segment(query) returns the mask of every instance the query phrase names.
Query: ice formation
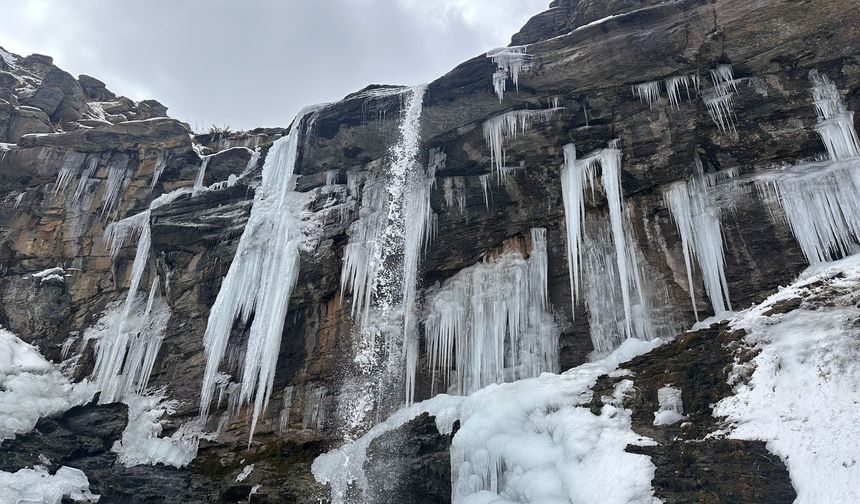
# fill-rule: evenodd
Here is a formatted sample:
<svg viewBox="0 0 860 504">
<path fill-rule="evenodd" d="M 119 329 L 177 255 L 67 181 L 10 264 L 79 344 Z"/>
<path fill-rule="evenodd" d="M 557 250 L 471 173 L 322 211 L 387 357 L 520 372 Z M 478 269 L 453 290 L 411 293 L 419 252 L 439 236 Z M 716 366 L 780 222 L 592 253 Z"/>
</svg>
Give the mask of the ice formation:
<svg viewBox="0 0 860 504">
<path fill-rule="evenodd" d="M 682 98 L 681 89 L 681 85 L 683 85 L 688 100 L 692 99 L 691 94 L 691 86 L 694 92 L 698 91 L 699 80 L 697 75 L 683 75 L 670 77 L 665 80 L 665 84 L 670 105 L 676 109 L 679 109 Z"/>
<path fill-rule="evenodd" d="M 50 504 L 59 504 L 67 498 L 75 502 L 95 502 L 99 501 L 99 496 L 91 493 L 88 479 L 84 472 L 79 469 L 63 466 L 58 469 L 55 474 L 50 474 L 45 467 L 37 466 L 33 468 L 23 468 L 14 473 L 0 471 L 0 502 L 27 504 L 31 503 Z"/>
<path fill-rule="evenodd" d="M 209 163 L 213 156 L 209 155 L 202 158 L 200 166 L 199 165 L 198 170 L 193 188 L 196 193 L 204 189 L 204 183 L 206 171 Z"/>
<path fill-rule="evenodd" d="M 206 364 L 201 394 L 201 417 L 208 415 L 215 390 L 219 369 L 224 358 L 234 322 L 238 319 L 246 325 L 253 314 L 241 372 L 241 387 L 238 401 L 241 406 L 253 401 L 254 406 L 250 432 L 252 437 L 258 420 L 266 408 L 271 395 L 276 362 L 279 354 L 281 339 L 291 294 L 299 273 L 299 251 L 303 244 L 304 238 L 293 196 L 295 184 L 294 171 L 303 119 L 317 109 L 307 107 L 296 116 L 289 134 L 276 141 L 269 150 L 262 170 L 262 182 L 256 193 L 250 216 L 238 245 L 237 251 L 210 312 L 204 337 Z"/>
<path fill-rule="evenodd" d="M 167 164 L 169 159 L 169 155 L 168 151 L 159 151 L 156 160 L 152 178 L 150 186 L 150 195 L 159 181 L 162 174 Z"/>
<path fill-rule="evenodd" d="M 756 181 L 757 187 L 767 200 L 777 200 L 803 252 L 810 263 L 829 261 L 849 253 L 860 240 L 860 149 L 853 123 L 853 112 L 846 110 L 838 90 L 833 83 L 825 76 L 813 71 L 810 75 L 812 83 L 812 93 L 818 117 L 816 130 L 827 150 L 828 158 L 820 161 L 809 161 L 761 175 Z"/>
<path fill-rule="evenodd" d="M 732 310 L 725 271 L 725 260 L 720 219 L 720 208 L 713 200 L 709 190 L 710 185 L 705 175 L 701 160 L 696 156 L 693 176 L 687 181 L 681 181 L 671 184 L 664 192 L 664 198 L 671 215 L 678 228 L 687 275 L 688 287 L 697 321 L 698 320 L 693 279 L 693 258 L 698 264 L 715 315 L 722 315 Z"/>
<path fill-rule="evenodd" d="M 505 153 L 504 144 L 507 139 L 515 139 L 519 135 L 525 134 L 536 124 L 552 121 L 556 115 L 564 107 L 554 107 L 554 108 L 534 110 L 529 109 L 512 111 L 490 118 L 483 123 L 483 134 L 490 152 L 491 165 L 496 171 L 499 181 L 503 180 L 505 161 Z"/>
<path fill-rule="evenodd" d="M 652 81 L 634 85 L 632 89 L 633 95 L 639 97 L 640 102 L 647 103 L 650 109 L 654 103 L 658 101 L 660 96 L 660 81 Z"/>
<path fill-rule="evenodd" d="M 374 484 L 366 478 L 363 468 L 370 444 L 376 439 L 424 413 L 434 416 L 440 433 L 450 433 L 455 421 L 462 422 L 451 445 L 452 500 L 456 504 L 495 502 L 520 503 L 556 502 L 600 502 L 604 504 L 656 504 L 651 486 L 655 468 L 647 457 L 624 452 L 628 444 L 652 444 L 631 430 L 629 412 L 616 405 L 626 389 L 617 390 L 612 402 L 604 405 L 599 415 L 594 415 L 584 403 L 591 397 L 587 392 L 599 376 L 614 371 L 620 363 L 647 352 L 659 345 L 659 340 L 648 342 L 630 339 L 603 359 L 580 366 L 560 375 L 544 374 L 539 377 L 487 387 L 467 397 L 441 395 L 398 411 L 356 440 L 317 458 L 311 469 L 318 482 L 331 484 L 332 503 L 345 503 L 353 484 L 361 491 L 366 491 Z M 606 484 L 607 475 L 612 475 L 612 484 Z"/>
<path fill-rule="evenodd" d="M 860 255 L 855 255 L 834 263 L 814 265 L 805 272 L 798 281 L 774 294 L 761 304 L 739 313 L 730 323 L 733 328 L 746 330 L 745 341 L 757 349 L 751 364 L 737 364 L 729 380 L 736 394 L 716 403 L 713 416 L 726 417 L 730 427 L 726 433 L 729 438 L 766 441 L 768 449 L 784 461 L 797 494 L 796 504 L 860 502 L 857 474 L 860 414 L 860 388 L 860 350 L 854 325 L 860 313 L 856 305 L 856 297 L 860 287 Z M 765 315 L 775 303 L 796 298 L 808 300 L 797 309 L 781 315 Z M 738 378 L 752 370 L 748 383 Z M 814 301 L 822 293 L 826 302 Z"/>
<path fill-rule="evenodd" d="M 495 49 L 486 53 L 486 56 L 491 59 L 497 65 L 497 69 L 493 76 L 493 87 L 501 103 L 506 87 L 507 80 L 510 79 L 518 91 L 519 74 L 530 70 L 531 66 L 531 57 L 527 52 L 527 46 L 511 46 L 509 47 Z"/>
<path fill-rule="evenodd" d="M 146 388 L 159 351 L 170 315 L 170 309 L 160 293 L 158 276 L 154 274 L 145 305 L 137 300 L 137 294 L 148 265 L 151 243 L 150 211 L 169 199 L 173 195 L 165 195 L 150 204 L 150 209 L 107 226 L 103 238 L 114 261 L 127 239 L 138 236 L 129 282 L 129 290 L 123 303 L 110 308 L 101 321 L 88 331 L 87 338 L 96 340 L 96 361 L 93 373 L 93 380 L 101 392 L 100 402 L 107 403 L 121 400 L 133 394 L 142 394 Z"/>
<path fill-rule="evenodd" d="M 112 156 L 108 164 L 108 173 L 106 181 L 102 203 L 102 215 L 109 214 L 115 209 L 121 198 L 123 191 L 129 183 L 129 169 L 128 171 L 129 160 L 128 155 L 122 154 Z"/>
<path fill-rule="evenodd" d="M 708 95 L 702 97 L 713 121 L 722 132 L 737 135 L 735 127 L 736 118 L 734 110 L 734 97 L 737 92 L 737 87 L 740 80 L 734 78 L 731 65 L 722 64 L 710 71 L 713 88 Z"/>
<path fill-rule="evenodd" d="M 531 232 L 531 250 L 527 260 L 517 251 L 507 251 L 464 269 L 448 280 L 438 289 L 427 295 L 428 314 L 425 323 L 426 343 L 433 384 L 439 371 L 443 383 L 451 386 L 451 392 L 459 395 L 468 394 L 487 385 L 537 376 L 542 372 L 555 372 L 558 368 L 558 342 L 559 330 L 549 309 L 547 291 L 547 254 L 545 229 L 535 227 Z M 450 374 L 455 369 L 453 380 Z"/>
<path fill-rule="evenodd" d="M 594 289 L 590 288 L 589 312 L 604 319 L 619 323 L 621 328 L 620 338 L 638 337 L 646 340 L 654 336 L 645 282 L 640 264 L 640 253 L 631 232 L 620 183 L 621 152 L 617 147 L 617 141 L 612 141 L 608 147 L 590 154 L 582 159 L 577 159 L 574 144 L 565 145 L 565 162 L 562 168 L 562 185 L 567 233 L 567 253 L 569 264 L 572 300 L 574 307 L 578 304 L 583 264 L 589 271 Z M 601 169 L 601 182 L 607 197 L 609 218 L 608 235 L 602 230 L 597 230 L 591 247 L 583 247 L 584 234 L 586 189 L 591 189 L 594 193 L 597 166 Z M 602 323 L 592 329 L 592 339 L 598 351 L 609 351 L 620 342 L 615 331 L 608 331 L 609 326 Z M 621 313 L 610 312 L 596 313 L 616 305 L 615 286 L 620 298 Z M 584 261 L 584 249 L 589 249 Z M 609 249 L 602 245 L 611 245 Z"/>
<path fill-rule="evenodd" d="M 5 329 L 0 328 L 0 441 L 13 437 L 17 434 L 30 431 L 41 417 L 63 412 L 74 406 L 88 402 L 96 391 L 93 385 L 85 381 L 80 383 L 72 384 L 33 347 Z M 2 483 L 0 483 L 0 496 L 2 496 Z"/>
<path fill-rule="evenodd" d="M 162 431 L 162 416 L 174 414 L 178 403 L 171 401 L 167 401 L 162 393 L 158 392 L 144 396 L 135 394 L 128 395 L 123 399 L 129 406 L 128 416 L 129 420 L 121 438 L 114 443 L 112 450 L 118 454 L 118 460 L 128 467 L 145 464 L 151 465 L 162 464 L 180 468 L 189 464 L 196 457 L 200 433 L 199 425 L 194 422 L 184 424 L 169 437 L 159 437 Z"/>
<path fill-rule="evenodd" d="M 672 386 L 665 386 L 658 389 L 658 402 L 659 410 L 654 413 L 655 418 L 653 422 L 654 426 L 670 425 L 678 422 L 684 419 L 683 410 L 682 391 Z"/>
<path fill-rule="evenodd" d="M 356 372 L 340 395 L 347 437 L 360 430 L 367 414 L 382 405 L 412 401 L 418 350 L 416 303 L 417 297 L 417 275 L 420 259 L 432 234 L 434 220 L 429 200 L 430 190 L 437 165 L 444 163 L 445 155 L 440 151 L 431 152 L 428 170 L 422 169 L 417 162 L 420 145 L 420 122 L 426 85 L 419 85 L 403 91 L 404 102 L 398 140 L 389 150 L 389 158 L 380 177 L 367 177 L 361 189 L 361 206 L 358 218 L 350 228 L 350 239 L 345 249 L 341 280 L 342 291 L 352 290 L 352 313 L 358 324 L 358 338 L 355 358 Z M 347 180 L 352 192 L 357 189 L 357 182 L 353 176 Z"/>
</svg>

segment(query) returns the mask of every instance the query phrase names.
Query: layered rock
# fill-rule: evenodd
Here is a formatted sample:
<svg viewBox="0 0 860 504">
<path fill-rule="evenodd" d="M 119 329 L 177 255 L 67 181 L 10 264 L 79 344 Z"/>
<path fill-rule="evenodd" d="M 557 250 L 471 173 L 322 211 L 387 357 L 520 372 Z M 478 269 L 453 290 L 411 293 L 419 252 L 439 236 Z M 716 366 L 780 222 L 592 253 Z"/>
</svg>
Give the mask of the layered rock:
<svg viewBox="0 0 860 504">
<path fill-rule="evenodd" d="M 508 89 L 500 101 L 492 86 L 497 64 L 483 55 L 463 63 L 428 86 L 421 120 L 422 164 L 429 165 L 431 149 L 445 154 L 445 163 L 437 165 L 430 203 L 437 216 L 435 237 L 421 265 L 421 287 L 442 283 L 514 237 L 525 238 L 535 226 L 547 229 L 549 300 L 560 328 L 559 359 L 562 371 L 583 362 L 592 350 L 587 306 L 571 303 L 560 168 L 569 142 L 584 156 L 617 138 L 622 154 L 621 183 L 635 243 L 642 252 L 645 275 L 655 284 L 661 308 L 679 330 L 694 321 L 680 235 L 662 195 L 669 184 L 690 179 L 698 156 L 706 174 L 735 173 L 727 210 L 720 213 L 728 289 L 735 307 L 756 303 L 807 265 L 790 229 L 759 197 L 751 178 L 773 166 L 811 158 L 825 151 L 815 132 L 808 74 L 813 68 L 830 76 L 845 96 L 848 109 L 860 110 L 860 35 L 853 21 L 860 13 L 856 4 L 842 0 L 819 1 L 816 16 L 808 16 L 808 6 L 786 1 L 651 2 L 558 0 L 513 37 L 513 44 L 526 45 L 531 69 L 519 75 L 519 90 Z M 64 341 L 77 342 L 109 303 L 123 298 L 135 254 L 134 243 L 126 243 L 114 262 L 100 239 L 107 223 L 145 211 L 156 195 L 194 184 L 204 160 L 193 150 L 189 130 L 154 100 L 137 103 L 109 92 L 103 83 L 86 75 L 74 80 L 45 57 L 34 55 L 0 69 L 0 140 L 18 144 L 0 151 L 0 267 L 0 321 L 59 362 Z M 248 411 L 226 417 L 216 439 L 202 442 L 198 458 L 185 473 L 217 482 L 224 499 L 247 498 L 253 488 L 257 500 L 312 502 L 326 494 L 307 473 L 314 457 L 337 443 L 340 435 L 334 403 L 353 355 L 357 323 L 351 318 L 351 296 L 341 294 L 340 272 L 350 224 L 358 217 L 361 199 L 350 182 L 380 172 L 398 135 L 401 88 L 372 86 L 318 110 L 311 124 L 301 122 L 297 190 L 305 195 L 307 222 L 314 224 L 316 249 L 302 252 L 300 276 L 287 314 L 270 405 L 248 449 Z M 204 188 L 245 172 L 255 148 L 260 147 L 259 167 L 234 183 L 179 198 L 150 212 L 152 243 L 146 285 L 156 276 L 172 313 L 150 383 L 182 402 L 169 427 L 196 417 L 204 366 L 202 339 L 210 309 L 234 255 L 252 204 L 266 150 L 285 130 L 278 128 L 238 133 L 215 131 L 193 137 L 200 153 L 210 154 L 201 184 Z M 657 493 L 670 500 L 678 485 L 695 486 L 714 498 L 754 499 L 765 493 L 790 499 L 791 491 L 782 465 L 756 466 L 750 461 L 767 453 L 761 443 L 726 443 L 670 444 L 646 451 L 658 467 Z M 697 428 L 715 425 L 706 403 L 728 392 L 717 370 L 725 364 L 724 335 L 717 329 L 686 337 L 633 364 L 644 377 L 677 354 L 684 361 L 678 371 L 704 420 Z M 552 110 L 556 113 L 504 143 L 506 178 L 496 176 L 482 126 L 489 119 L 514 110 Z M 734 134 L 716 124 L 699 92 L 710 88 L 709 71 L 730 63 L 736 77 Z M 406 437 L 420 444 L 401 454 L 405 468 L 443 463 L 446 441 L 429 435 L 419 422 Z M 683 76 L 700 82 L 675 105 L 663 91 L 651 104 L 630 92 L 638 85 Z M 101 213 L 111 168 L 121 162 L 127 165 L 117 206 Z M 748 478 L 756 484 L 741 492 L 707 475 L 712 467 Z M 41 285 L 29 275 L 54 266 L 63 266 L 68 275 L 62 285 Z M 709 314 L 708 296 L 696 270 L 693 286 L 698 313 Z M 77 377 L 91 373 L 92 343 L 80 346 Z M 416 399 L 428 398 L 431 388 L 423 352 Z M 607 202 L 602 189 L 587 204 L 590 215 L 605 217 Z M 690 460 L 688 481 L 673 476 L 678 453 Z M 246 327 L 235 327 L 231 348 L 240 351 L 248 336 Z M 444 502 L 445 482 L 436 480 L 425 489 Z M 59 176 L 72 159 L 75 177 L 63 185 Z M 236 475 L 250 463 L 256 464 L 247 481 L 235 482 Z M 669 439 L 676 430 L 657 431 L 642 424 L 648 435 Z M 647 400 L 633 410 L 653 411 L 651 388 Z M 84 178 L 82 171 L 92 159 L 95 169 Z M 697 430 L 685 440 L 701 439 L 707 432 Z"/>
</svg>

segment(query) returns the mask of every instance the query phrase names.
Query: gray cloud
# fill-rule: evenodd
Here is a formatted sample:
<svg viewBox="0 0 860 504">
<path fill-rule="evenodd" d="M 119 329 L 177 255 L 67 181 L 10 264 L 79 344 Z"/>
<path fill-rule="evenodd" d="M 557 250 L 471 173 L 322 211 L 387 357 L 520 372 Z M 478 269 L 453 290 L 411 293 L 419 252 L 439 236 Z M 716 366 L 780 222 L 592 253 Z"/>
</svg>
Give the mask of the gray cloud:
<svg viewBox="0 0 860 504">
<path fill-rule="evenodd" d="M 0 45 L 19 53 L 41 52 L 55 57 L 55 63 L 74 74 L 85 73 L 105 81 L 113 91 L 136 99 L 157 98 L 170 108 L 170 114 L 197 126 L 228 125 L 235 129 L 287 124 L 302 105 L 335 100 L 370 83 L 413 84 L 431 81 L 462 61 L 497 46 L 506 45 L 511 35 L 532 15 L 545 8 L 548 0 L 212 0 L 148 0 L 128 1 L 106 0 L 0 0 L 3 17 Z"/>
</svg>

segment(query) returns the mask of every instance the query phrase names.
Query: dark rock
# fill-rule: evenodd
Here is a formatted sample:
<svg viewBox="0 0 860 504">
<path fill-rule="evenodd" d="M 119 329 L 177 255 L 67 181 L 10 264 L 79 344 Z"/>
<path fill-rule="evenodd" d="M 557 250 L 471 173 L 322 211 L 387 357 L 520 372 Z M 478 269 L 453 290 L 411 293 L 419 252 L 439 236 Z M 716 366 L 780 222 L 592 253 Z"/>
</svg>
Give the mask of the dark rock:
<svg viewBox="0 0 860 504">
<path fill-rule="evenodd" d="M 204 186 L 208 186 L 216 182 L 226 181 L 231 174 L 238 176 L 244 172 L 252 155 L 252 151 L 244 147 L 234 147 L 218 152 L 210 157 L 207 165 L 203 183 Z"/>
<path fill-rule="evenodd" d="M 38 108 L 45 112 L 54 122 L 63 122 L 74 121 L 81 118 L 86 108 L 86 101 L 84 93 L 77 80 L 68 73 L 56 67 L 52 67 L 44 77 L 42 83 L 32 96 L 22 100 L 24 104 Z"/>
<path fill-rule="evenodd" d="M 54 66 L 52 57 L 35 53 L 17 60 L 16 65 L 25 69 L 39 77 L 42 78 L 47 75 Z"/>
<path fill-rule="evenodd" d="M 143 100 L 137 104 L 137 114 L 135 118 L 139 120 L 161 117 L 167 117 L 167 112 L 168 108 L 157 101 L 151 99 L 149 100 Z"/>
<path fill-rule="evenodd" d="M 78 80 L 88 100 L 104 102 L 116 99 L 116 95 L 107 89 L 105 83 L 93 77 L 83 74 L 79 76 Z"/>
<path fill-rule="evenodd" d="M 168 118 L 157 118 L 143 121 L 132 121 L 90 129 L 85 129 L 67 133 L 48 135 L 30 135 L 22 137 L 19 142 L 19 146 L 28 148 L 35 147 L 55 147 L 83 152 L 96 152 L 108 150 L 124 150 L 140 148 L 152 148 L 171 149 L 190 145 L 190 138 L 187 130 L 179 121 Z"/>
</svg>

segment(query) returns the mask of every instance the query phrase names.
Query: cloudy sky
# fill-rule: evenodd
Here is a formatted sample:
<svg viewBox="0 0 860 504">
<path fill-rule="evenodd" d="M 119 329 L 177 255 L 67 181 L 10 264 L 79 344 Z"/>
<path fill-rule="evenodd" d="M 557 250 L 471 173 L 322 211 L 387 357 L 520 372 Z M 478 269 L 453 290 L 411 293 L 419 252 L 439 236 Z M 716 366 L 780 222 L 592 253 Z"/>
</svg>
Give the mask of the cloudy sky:
<svg viewBox="0 0 860 504">
<path fill-rule="evenodd" d="M 507 45 L 511 36 L 531 16 L 546 8 L 550 0 L 99 0 L 0 0 L 0 46 L 22 55 L 37 52 L 53 56 L 56 64 L 74 75 L 85 73 L 103 80 L 112 91 L 135 99 L 156 98 L 170 108 L 170 114 L 200 129 L 213 125 L 240 128 L 286 125 L 303 105 L 336 100 L 371 83 L 412 84 L 432 81 L 462 61 L 495 47 Z"/>
</svg>

